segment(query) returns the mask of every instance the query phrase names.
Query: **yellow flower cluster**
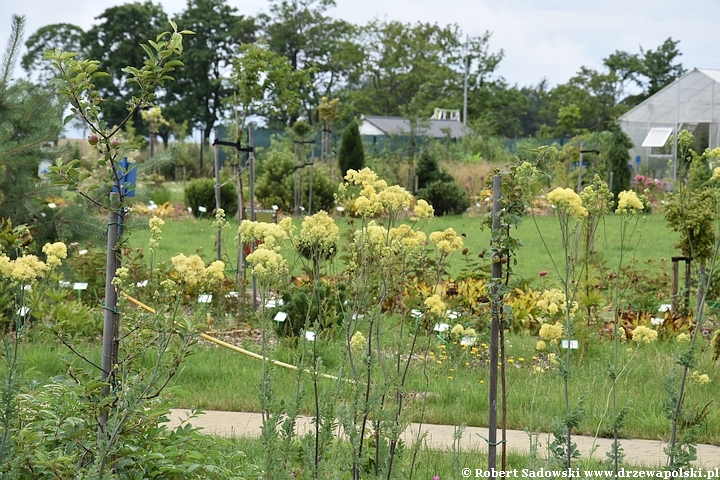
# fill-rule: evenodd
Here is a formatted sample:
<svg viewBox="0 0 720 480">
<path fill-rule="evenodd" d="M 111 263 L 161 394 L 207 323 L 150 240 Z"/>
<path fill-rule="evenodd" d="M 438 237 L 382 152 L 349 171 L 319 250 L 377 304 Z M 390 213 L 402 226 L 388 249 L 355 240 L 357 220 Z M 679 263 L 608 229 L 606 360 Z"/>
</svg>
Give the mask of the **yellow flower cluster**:
<svg viewBox="0 0 720 480">
<path fill-rule="evenodd" d="M 558 318 L 564 316 L 567 312 L 567 303 L 565 295 L 563 291 L 559 289 L 545 289 L 536 299 L 536 304 L 546 316 Z M 570 316 L 574 315 L 577 310 L 578 306 L 577 302 L 573 301 L 570 310 Z"/>
<path fill-rule="evenodd" d="M 689 334 L 685 333 L 680 333 L 676 338 L 677 342 L 682 343 L 687 343 L 691 341 L 691 337 Z"/>
<path fill-rule="evenodd" d="M 151 232 L 153 236 L 159 237 L 162 233 L 162 228 L 165 224 L 164 220 L 154 215 L 149 221 L 149 227 Z"/>
<path fill-rule="evenodd" d="M 224 279 L 224 263 L 221 261 L 216 261 L 206 268 L 204 262 L 198 255 L 192 255 L 188 257 L 183 254 L 180 254 L 171 258 L 171 263 L 182 281 L 189 286 L 199 285 L 207 281 L 220 280 Z"/>
<path fill-rule="evenodd" d="M 694 381 L 702 385 L 708 384 L 711 380 L 707 374 L 700 374 L 699 371 L 693 371 L 692 376 L 693 381 Z"/>
<path fill-rule="evenodd" d="M 115 277 L 111 280 L 112 285 L 121 286 L 125 280 L 129 277 L 130 272 L 128 268 L 124 267 L 116 268 Z"/>
<path fill-rule="evenodd" d="M 648 344 L 653 342 L 657 340 L 658 336 L 658 332 L 643 325 L 641 325 L 632 330 L 632 340 L 639 344 L 642 343 Z"/>
<path fill-rule="evenodd" d="M 149 227 L 151 232 L 151 236 L 149 240 L 149 252 L 155 250 L 159 245 L 159 241 L 162 240 L 161 233 L 162 235 L 162 228 L 165 223 L 163 219 L 156 217 L 158 216 L 153 216 L 149 221 Z"/>
<path fill-rule="evenodd" d="M 388 187 L 387 182 L 380 180 L 374 172 L 367 167 L 359 171 L 349 169 L 345 177 L 346 182 L 339 186 L 337 198 L 345 201 L 346 205 L 351 207 L 359 215 L 365 217 L 373 217 L 386 212 L 391 214 L 410 207 L 413 201 L 413 196 L 404 188 L 396 185 Z"/>
<path fill-rule="evenodd" d="M 536 342 L 536 350 L 541 352 L 545 350 L 546 348 L 546 342 L 542 340 L 540 340 Z"/>
<path fill-rule="evenodd" d="M 713 181 L 715 181 L 720 180 L 720 167 L 716 167 L 713 169 L 713 173 L 711 179 Z"/>
<path fill-rule="evenodd" d="M 462 238 L 458 236 L 453 228 L 449 228 L 442 232 L 438 231 L 430 233 L 430 239 L 440 251 L 446 254 L 451 254 L 460 250 L 463 248 L 463 242 Z"/>
<path fill-rule="evenodd" d="M 411 226 L 407 224 L 402 224 L 395 228 L 391 228 L 388 233 L 391 241 L 397 243 L 410 252 L 416 252 L 424 248 L 427 238 L 424 232 L 413 230 Z"/>
<path fill-rule="evenodd" d="M 476 333 L 475 329 L 471 328 L 465 328 L 460 324 L 456 324 L 450 331 L 450 336 L 454 339 L 458 340 L 464 337 L 475 337 Z"/>
<path fill-rule="evenodd" d="M 277 224 L 265 222 L 259 222 L 247 220 L 243 220 L 239 227 L 239 234 L 243 243 L 259 241 L 268 247 L 277 251 L 281 250 L 280 242 L 289 238 L 292 234 L 295 228 L 292 224 L 292 218 L 286 217 Z"/>
<path fill-rule="evenodd" d="M 378 200 L 388 212 L 396 212 L 402 209 L 410 208 L 414 199 L 412 195 L 405 189 L 398 185 L 393 185 L 379 192 L 377 196 Z"/>
<path fill-rule="evenodd" d="M 302 223 L 302 228 L 299 237 L 299 241 L 304 247 L 316 252 L 328 252 L 334 249 L 339 240 L 339 229 L 332 218 L 326 212 L 322 210 L 311 216 L 306 216 Z"/>
<path fill-rule="evenodd" d="M 539 334 L 542 339 L 546 341 L 557 342 L 557 340 L 562 338 L 564 330 L 562 323 L 557 322 L 552 325 L 548 323 L 543 324 L 540 329 Z"/>
<path fill-rule="evenodd" d="M 224 269 L 225 267 L 224 262 L 216 260 L 209 265 L 205 270 L 206 278 L 210 281 L 220 281 L 224 279 Z"/>
<path fill-rule="evenodd" d="M 4 277 L 9 278 L 13 281 L 28 283 L 34 281 L 36 278 L 43 277 L 51 268 L 45 263 L 39 260 L 37 256 L 33 255 L 26 255 L 11 261 L 5 254 L 0 256 L 0 272 Z"/>
<path fill-rule="evenodd" d="M 67 258 L 67 249 L 66 245 L 62 242 L 56 242 L 51 244 L 49 243 L 45 244 L 42 250 L 46 257 L 46 262 L 49 267 L 56 267 L 61 265 L 63 259 Z"/>
<path fill-rule="evenodd" d="M 428 308 L 430 312 L 439 316 L 444 316 L 446 312 L 446 305 L 438 294 L 434 294 L 425 300 L 424 305 Z"/>
<path fill-rule="evenodd" d="M 419 199 L 416 204 L 414 208 L 414 214 L 411 220 L 418 221 L 419 219 L 432 218 L 434 214 L 434 209 L 427 201 L 423 199 Z"/>
<path fill-rule="evenodd" d="M 247 260 L 252 266 L 253 274 L 262 282 L 267 283 L 282 277 L 286 275 L 288 271 L 288 263 L 278 252 L 263 245 L 247 256 Z"/>
<path fill-rule="evenodd" d="M 364 335 L 360 331 L 356 331 L 353 335 L 350 340 L 350 348 L 353 354 L 358 354 L 362 352 L 365 348 L 367 341 Z"/>
<path fill-rule="evenodd" d="M 572 217 L 580 219 L 586 217 L 588 213 L 587 209 L 582 205 L 582 201 L 579 195 L 574 190 L 567 188 L 559 187 L 548 193 L 547 198 L 559 211 Z"/>
<path fill-rule="evenodd" d="M 591 185 L 586 186 L 580 194 L 582 205 L 588 210 L 588 214 L 603 216 L 608 213 L 613 196 L 609 189 L 608 185 L 596 174 Z"/>
<path fill-rule="evenodd" d="M 623 191 L 619 193 L 616 214 L 625 215 L 634 215 L 644 210 L 644 205 L 642 201 L 634 191 L 630 190 L 631 191 Z"/>
</svg>

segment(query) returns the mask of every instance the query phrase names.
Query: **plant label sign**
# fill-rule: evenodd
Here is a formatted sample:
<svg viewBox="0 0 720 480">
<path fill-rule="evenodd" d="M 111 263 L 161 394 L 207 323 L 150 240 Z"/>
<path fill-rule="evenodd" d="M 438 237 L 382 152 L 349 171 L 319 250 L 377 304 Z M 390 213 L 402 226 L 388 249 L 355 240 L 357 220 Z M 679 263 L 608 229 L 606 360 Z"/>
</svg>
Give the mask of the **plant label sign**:
<svg viewBox="0 0 720 480">
<path fill-rule="evenodd" d="M 460 344 L 463 346 L 467 346 L 467 347 L 475 345 L 476 341 L 476 337 L 464 336 L 461 340 Z"/>
<path fill-rule="evenodd" d="M 449 328 L 449 324 L 445 323 L 436 323 L 434 326 L 433 332 L 434 331 L 440 333 L 447 331 Z"/>
<path fill-rule="evenodd" d="M 274 320 L 277 322 L 283 322 L 287 320 L 288 314 L 285 312 L 280 311 L 275 315 Z M 305 332 L 308 333 L 312 333 L 310 332 Z"/>
<path fill-rule="evenodd" d="M 88 287 L 88 283 L 80 282 L 73 284 L 73 289 L 76 290 L 83 291 L 81 290 L 86 290 Z"/>
<path fill-rule="evenodd" d="M 572 349 L 577 349 L 579 348 L 579 344 L 577 340 L 570 340 L 569 344 L 569 348 Z M 568 347 L 568 340 L 562 340 L 561 345 L 562 348 L 567 349 Z"/>
<path fill-rule="evenodd" d="M 198 303 L 211 303 L 212 299 L 212 294 L 200 294 L 198 298 Z"/>
<path fill-rule="evenodd" d="M 315 341 L 316 336 L 315 332 L 311 331 L 306 331 L 305 334 L 305 339 L 309 341 Z"/>
</svg>

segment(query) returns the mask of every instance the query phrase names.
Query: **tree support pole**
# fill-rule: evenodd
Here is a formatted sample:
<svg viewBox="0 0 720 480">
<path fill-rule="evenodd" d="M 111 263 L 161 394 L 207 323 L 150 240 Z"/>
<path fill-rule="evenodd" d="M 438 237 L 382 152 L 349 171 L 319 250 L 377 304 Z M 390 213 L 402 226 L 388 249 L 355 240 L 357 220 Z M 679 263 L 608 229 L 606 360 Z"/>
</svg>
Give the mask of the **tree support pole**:
<svg viewBox="0 0 720 480">
<path fill-rule="evenodd" d="M 119 320 L 117 309 L 117 294 L 116 289 L 112 282 L 115 277 L 118 266 L 118 259 L 116 249 L 118 235 L 122 219 L 123 213 L 111 211 L 108 218 L 105 292 L 104 303 L 104 318 L 102 348 L 101 380 L 109 383 L 103 389 L 103 395 L 107 397 L 111 391 L 111 385 L 116 382 L 115 372 L 118 361 L 118 342 Z M 98 424 L 98 442 L 103 439 L 106 425 L 108 420 L 108 412 L 106 408 L 101 414 Z M 112 193 L 110 201 L 114 201 L 117 194 Z"/>
<path fill-rule="evenodd" d="M 488 469 L 491 473 L 496 470 L 497 462 L 497 405 L 499 342 L 499 333 L 501 306 L 498 297 L 498 285 L 501 280 L 502 272 L 501 259 L 494 250 L 492 261 L 492 317 L 491 321 L 489 361 L 490 365 L 489 400 L 489 419 L 488 424 L 489 428 L 488 443 Z M 500 233 L 500 222 L 502 179 L 501 175 L 495 175 L 493 179 L 492 242 L 496 242 L 496 238 Z M 490 479 L 494 480 L 495 476 L 491 474 Z M 498 248 L 497 244 L 492 247 Z"/>
</svg>

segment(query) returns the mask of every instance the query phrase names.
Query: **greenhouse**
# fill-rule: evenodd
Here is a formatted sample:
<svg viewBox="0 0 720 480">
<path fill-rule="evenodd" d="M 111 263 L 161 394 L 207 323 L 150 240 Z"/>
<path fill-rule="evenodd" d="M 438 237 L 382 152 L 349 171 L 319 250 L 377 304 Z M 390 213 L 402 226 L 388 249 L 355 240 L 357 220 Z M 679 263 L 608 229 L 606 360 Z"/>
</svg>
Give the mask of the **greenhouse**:
<svg viewBox="0 0 720 480">
<path fill-rule="evenodd" d="M 697 144 L 695 149 L 701 151 L 708 147 L 713 148 L 720 146 L 720 70 L 696 68 L 681 77 L 622 116 L 619 120 L 623 129 L 631 138 L 635 146 L 630 153 L 639 172 L 658 178 L 664 176 L 667 170 L 668 161 L 674 154 L 676 146 L 673 141 L 675 132 L 686 129 L 695 135 Z M 671 177 L 675 176 L 675 171 L 668 171 Z"/>
</svg>

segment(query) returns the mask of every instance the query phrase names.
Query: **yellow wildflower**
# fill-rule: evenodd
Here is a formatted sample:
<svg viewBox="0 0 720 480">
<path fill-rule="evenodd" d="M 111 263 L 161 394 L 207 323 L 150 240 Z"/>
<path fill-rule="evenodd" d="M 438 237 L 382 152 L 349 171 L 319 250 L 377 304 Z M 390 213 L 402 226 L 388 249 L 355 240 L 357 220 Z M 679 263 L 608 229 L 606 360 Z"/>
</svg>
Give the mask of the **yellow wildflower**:
<svg viewBox="0 0 720 480">
<path fill-rule="evenodd" d="M 640 325 L 633 330 L 632 335 L 632 340 L 638 343 L 643 343 L 648 344 L 653 342 L 657 340 L 658 336 L 658 332 L 647 327 L 642 325 Z"/>
<path fill-rule="evenodd" d="M 350 343 L 350 348 L 353 354 L 357 354 L 363 351 L 365 348 L 367 341 L 362 332 L 356 331 L 351 338 Z"/>
<path fill-rule="evenodd" d="M 440 251 L 447 254 L 451 254 L 462 249 L 463 245 L 463 241 L 461 237 L 458 236 L 453 228 L 449 228 L 442 232 L 438 231 L 430 233 L 430 239 Z"/>
<path fill-rule="evenodd" d="M 26 256 L 19 257 L 12 262 L 12 268 L 9 276 L 14 280 L 21 282 L 29 282 L 34 280 L 38 277 L 42 277 L 49 270 L 48 266 L 34 255 L 24 255 Z"/>
<path fill-rule="evenodd" d="M 536 297 L 536 304 L 547 316 L 557 318 L 564 317 L 567 311 L 567 303 L 565 295 L 563 291 L 559 289 L 546 289 Z M 577 302 L 573 301 L 570 306 L 570 315 L 572 316 L 577 310 L 578 306 Z"/>
<path fill-rule="evenodd" d="M 253 274 L 256 275 L 261 282 L 267 282 L 281 277 L 287 274 L 288 270 L 288 263 L 279 253 L 271 249 L 262 246 L 246 257 L 247 261 L 253 265 Z"/>
<path fill-rule="evenodd" d="M 616 211 L 616 214 L 627 215 L 633 215 L 644 210 L 644 204 L 635 192 L 630 190 L 631 191 L 623 191 L 618 194 L 618 203 Z"/>
<path fill-rule="evenodd" d="M 543 324 L 540 329 L 539 334 L 542 339 L 546 341 L 556 341 L 563 337 L 563 326 L 558 321 L 553 325 L 546 323 Z"/>
<path fill-rule="evenodd" d="M 716 167 L 713 169 L 713 173 L 711 179 L 713 181 L 715 181 L 720 180 L 720 167 Z"/>
<path fill-rule="evenodd" d="M 0 257 L 0 273 L 4 277 L 10 277 L 12 270 L 13 266 L 13 262 L 3 253 Z"/>
<path fill-rule="evenodd" d="M 395 185 L 386 188 L 379 192 L 377 196 L 377 200 L 386 209 L 390 212 L 396 212 L 404 208 L 409 208 L 413 201 L 413 197 L 407 190 L 400 186 Z"/>
<path fill-rule="evenodd" d="M 332 256 L 336 250 L 336 245 L 339 240 L 339 229 L 332 218 L 324 211 L 322 210 L 313 215 L 305 217 L 302 223 L 302 228 L 299 236 L 295 242 L 296 248 L 310 258 L 313 258 L 317 256 L 326 257 Z"/>
<path fill-rule="evenodd" d="M 545 341 L 541 340 L 536 342 L 536 350 L 540 351 L 544 351 L 546 349 L 546 345 Z"/>
<path fill-rule="evenodd" d="M 435 294 L 426 299 L 424 303 L 429 309 L 433 313 L 440 316 L 444 315 L 446 311 L 446 307 L 440 296 Z"/>
<path fill-rule="evenodd" d="M 262 242 L 267 247 L 279 251 L 282 247 L 278 244 L 283 240 L 288 239 L 291 233 L 286 221 L 279 224 L 264 222 L 259 222 L 243 220 L 239 227 L 239 234 L 243 243 L 258 241 Z"/>
<path fill-rule="evenodd" d="M 224 279 L 224 269 L 225 267 L 224 262 L 218 260 L 211 263 L 206 269 L 206 275 L 208 278 L 208 280 L 220 281 Z"/>
<path fill-rule="evenodd" d="M 67 249 L 66 245 L 62 242 L 56 242 L 52 244 L 48 243 L 44 245 L 42 250 L 46 255 L 46 261 L 47 265 L 51 267 L 55 267 L 61 265 L 63 259 L 67 258 Z"/>
<path fill-rule="evenodd" d="M 696 382 L 702 385 L 708 384 L 711 380 L 707 374 L 700 374 L 699 371 L 693 371 L 692 375 L 692 379 Z"/>
<path fill-rule="evenodd" d="M 579 219 L 586 217 L 588 213 L 586 208 L 582 206 L 582 201 L 579 195 L 574 190 L 567 188 L 559 187 L 548 193 L 547 198 L 559 211 L 566 214 Z"/>
<path fill-rule="evenodd" d="M 171 262 L 175 270 L 179 275 L 183 282 L 190 286 L 193 286 L 203 282 L 205 278 L 205 265 L 202 259 L 197 255 L 192 255 L 188 257 L 183 254 L 180 254 L 171 258 Z"/>
<path fill-rule="evenodd" d="M 681 343 L 685 343 L 690 342 L 691 338 L 691 337 L 689 334 L 685 333 L 680 333 L 676 338 L 677 342 Z"/>
<path fill-rule="evenodd" d="M 164 220 L 154 215 L 149 221 L 149 227 L 153 235 L 158 236 L 162 234 L 162 228 L 165 224 Z"/>
<path fill-rule="evenodd" d="M 414 210 L 414 215 L 412 218 L 413 221 L 426 218 L 432 218 L 434 214 L 434 210 L 432 206 L 424 199 L 417 200 Z"/>
<path fill-rule="evenodd" d="M 461 337 L 464 333 L 464 327 L 460 324 L 456 324 L 451 330 L 450 332 L 451 336 L 455 337 L 456 338 Z"/>
</svg>

